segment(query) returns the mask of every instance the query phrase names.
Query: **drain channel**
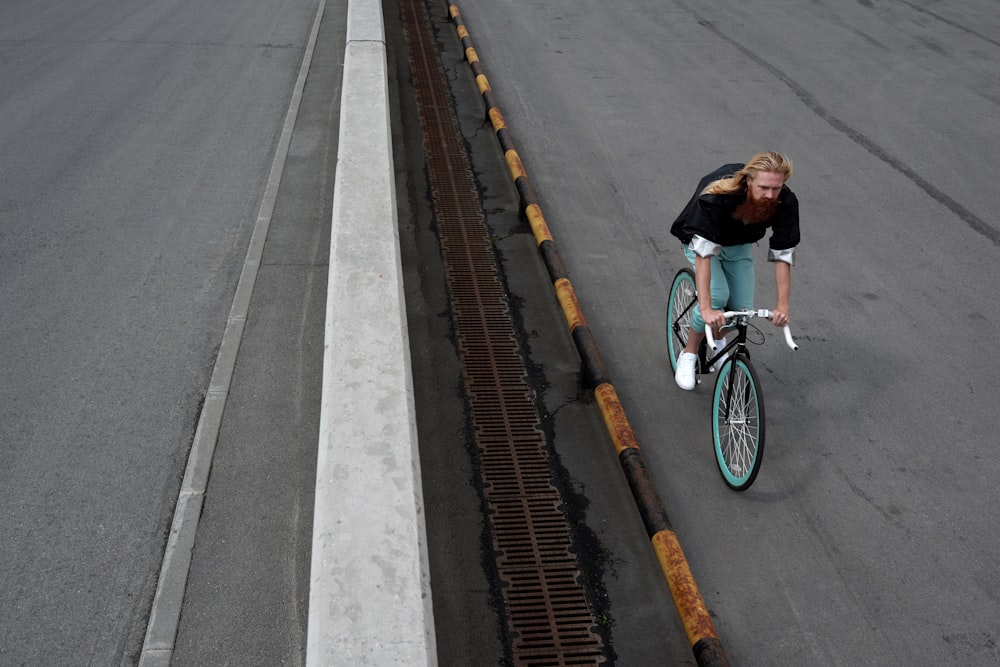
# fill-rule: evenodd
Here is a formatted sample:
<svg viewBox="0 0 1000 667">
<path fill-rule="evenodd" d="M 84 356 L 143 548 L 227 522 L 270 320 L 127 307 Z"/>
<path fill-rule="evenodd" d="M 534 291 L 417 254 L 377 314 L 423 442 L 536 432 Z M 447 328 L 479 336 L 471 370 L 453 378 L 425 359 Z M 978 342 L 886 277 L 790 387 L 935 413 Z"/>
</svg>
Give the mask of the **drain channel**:
<svg viewBox="0 0 1000 667">
<path fill-rule="evenodd" d="M 535 666 L 603 664 L 606 660 L 604 643 L 594 630 L 596 626 L 573 549 L 570 527 L 561 508 L 564 501 L 552 484 L 546 443 L 520 351 L 470 165 L 423 0 L 404 0 L 401 5 L 411 71 L 419 112 L 431 192 L 475 438 L 479 453 L 484 496 L 486 501 L 515 664 Z"/>
</svg>

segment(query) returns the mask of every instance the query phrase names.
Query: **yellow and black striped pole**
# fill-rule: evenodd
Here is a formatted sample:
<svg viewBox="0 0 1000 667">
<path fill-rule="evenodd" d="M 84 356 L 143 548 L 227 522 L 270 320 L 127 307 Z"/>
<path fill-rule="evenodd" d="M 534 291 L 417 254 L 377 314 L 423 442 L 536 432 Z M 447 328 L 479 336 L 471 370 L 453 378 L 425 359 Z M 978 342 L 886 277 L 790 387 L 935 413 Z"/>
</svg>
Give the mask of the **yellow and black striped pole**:
<svg viewBox="0 0 1000 667">
<path fill-rule="evenodd" d="M 529 224 L 553 285 L 555 293 L 581 358 L 587 383 L 594 393 L 623 471 L 628 481 L 698 664 L 704 666 L 721 667 L 729 664 L 717 633 L 660 498 L 643 462 L 638 445 L 578 300 L 537 199 L 494 96 L 457 5 L 451 4 L 449 13 L 465 51 L 465 57 L 473 71 L 477 85 L 520 198 L 521 209 Z"/>
</svg>

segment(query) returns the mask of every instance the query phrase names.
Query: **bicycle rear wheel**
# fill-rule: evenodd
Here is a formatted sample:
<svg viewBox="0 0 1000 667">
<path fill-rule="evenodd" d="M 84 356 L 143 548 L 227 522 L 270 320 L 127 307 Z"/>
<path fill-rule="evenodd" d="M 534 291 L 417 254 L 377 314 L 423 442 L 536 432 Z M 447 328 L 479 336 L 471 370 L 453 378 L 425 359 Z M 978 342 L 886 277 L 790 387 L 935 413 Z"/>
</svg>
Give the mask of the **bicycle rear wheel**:
<svg viewBox="0 0 1000 667">
<path fill-rule="evenodd" d="M 758 378 L 747 357 L 741 354 L 726 363 L 717 376 L 713 395 L 712 410 L 712 428 L 714 449 L 719 470 L 726 484 L 736 491 L 744 491 L 752 485 L 759 471 L 764 450 L 765 432 L 764 402 Z"/>
<path fill-rule="evenodd" d="M 692 312 L 696 301 L 696 287 L 694 274 L 689 268 L 682 268 L 674 277 L 669 294 L 666 328 L 669 355 L 672 371 L 676 371 L 678 357 L 687 343 L 690 333 Z"/>
</svg>

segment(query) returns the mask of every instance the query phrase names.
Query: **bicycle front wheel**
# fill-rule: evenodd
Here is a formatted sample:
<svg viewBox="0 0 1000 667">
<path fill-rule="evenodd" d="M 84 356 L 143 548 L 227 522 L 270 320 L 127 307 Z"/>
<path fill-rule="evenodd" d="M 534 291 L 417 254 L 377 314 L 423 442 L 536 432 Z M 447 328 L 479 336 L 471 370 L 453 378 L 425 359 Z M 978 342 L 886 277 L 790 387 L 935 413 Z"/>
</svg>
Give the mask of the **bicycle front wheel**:
<svg viewBox="0 0 1000 667">
<path fill-rule="evenodd" d="M 674 277 L 669 294 L 666 328 L 669 355 L 672 371 L 676 372 L 677 359 L 687 343 L 690 333 L 692 312 L 696 305 L 696 288 L 694 274 L 689 268 L 682 268 Z"/>
<path fill-rule="evenodd" d="M 757 376 L 747 357 L 739 355 L 728 361 L 720 371 L 716 379 L 712 405 L 712 426 L 714 449 L 720 473 L 728 486 L 737 491 L 744 491 L 752 485 L 759 471 L 763 454 L 765 438 L 764 402 Z"/>
</svg>

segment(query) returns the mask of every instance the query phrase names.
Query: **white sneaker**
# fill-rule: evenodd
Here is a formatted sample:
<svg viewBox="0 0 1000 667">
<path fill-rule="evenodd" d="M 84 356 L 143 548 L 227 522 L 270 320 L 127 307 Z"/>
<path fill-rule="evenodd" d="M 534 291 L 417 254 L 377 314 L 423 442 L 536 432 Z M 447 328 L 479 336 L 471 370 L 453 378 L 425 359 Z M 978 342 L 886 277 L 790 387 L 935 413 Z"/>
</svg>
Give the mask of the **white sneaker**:
<svg viewBox="0 0 1000 667">
<path fill-rule="evenodd" d="M 675 382 L 681 389 L 688 390 L 694 390 L 696 383 L 696 367 L 698 358 L 695 353 L 682 352 L 678 358 L 675 376 Z"/>
</svg>

